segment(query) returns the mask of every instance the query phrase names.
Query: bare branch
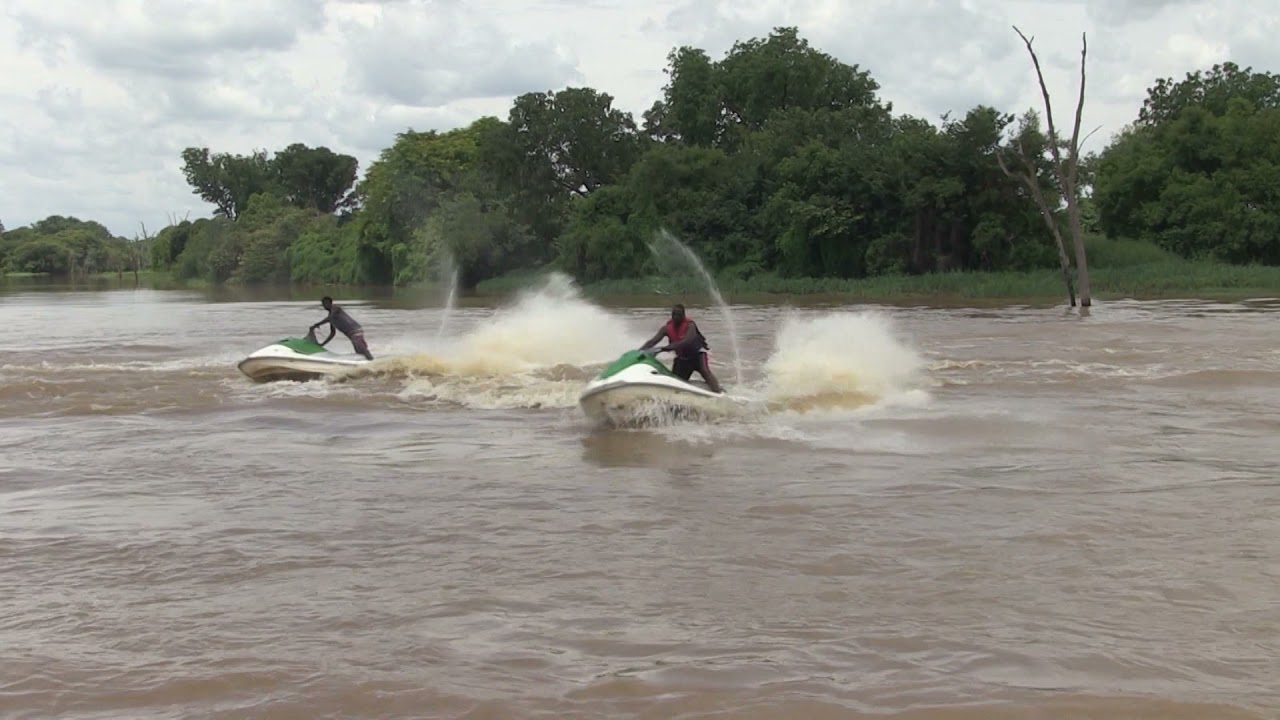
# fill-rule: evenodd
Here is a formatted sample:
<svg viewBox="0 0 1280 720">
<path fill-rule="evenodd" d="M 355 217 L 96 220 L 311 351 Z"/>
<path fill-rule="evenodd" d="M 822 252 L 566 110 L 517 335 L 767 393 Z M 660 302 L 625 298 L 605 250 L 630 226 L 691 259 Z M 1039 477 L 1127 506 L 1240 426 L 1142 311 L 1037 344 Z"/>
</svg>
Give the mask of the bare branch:
<svg viewBox="0 0 1280 720">
<path fill-rule="evenodd" d="M 1086 144 L 1089 138 L 1103 127 L 1101 124 L 1095 128 L 1091 131 L 1080 141 L 1080 145 Z"/>
<path fill-rule="evenodd" d="M 1003 153 L 997 150 L 995 154 L 998 165 L 1004 174 L 1008 177 L 1016 179 L 1014 174 L 1010 171 L 1005 162 L 1003 157 Z"/>
<path fill-rule="evenodd" d="M 1082 41 L 1079 94 L 1074 123 L 1070 152 L 1070 174 L 1074 185 L 1075 172 L 1078 162 L 1079 135 L 1085 98 L 1086 72 L 1087 43 L 1086 34 L 1082 32 Z"/>
<path fill-rule="evenodd" d="M 1032 60 L 1045 105 L 1049 136 L 1049 144 L 1055 160 L 1060 162 L 1060 157 L 1057 145 L 1058 138 L 1053 118 L 1050 98 L 1037 55 L 1032 47 L 1032 41 L 1025 36 L 1017 27 L 1013 26 L 1014 30 L 1022 39 Z"/>
<path fill-rule="evenodd" d="M 1021 137 L 1015 136 L 1012 140 L 1023 166 L 1017 174 L 1010 170 L 1000 149 L 995 152 L 997 162 L 1006 176 L 1019 179 L 1026 185 L 1057 247 L 1061 273 L 1068 292 L 1070 306 L 1076 306 L 1076 295 L 1065 243 L 1051 208 L 1040 185 L 1038 168 L 1027 152 Z M 1051 133 L 1049 145 L 1054 146 L 1054 170 L 1059 171 L 1061 164 L 1058 160 L 1055 138 Z M 1052 129 L 1051 110 L 1047 107 L 1048 97 L 1046 90 L 1045 96 L 1050 125 Z M 1030 42 L 1023 36 L 1024 40 L 1030 50 Z M 1062 180 L 1061 172 L 1057 172 L 1059 180 Z M 1032 52 L 1033 62 L 1036 56 Z M 1044 85 L 1041 77 L 1042 90 Z"/>
</svg>

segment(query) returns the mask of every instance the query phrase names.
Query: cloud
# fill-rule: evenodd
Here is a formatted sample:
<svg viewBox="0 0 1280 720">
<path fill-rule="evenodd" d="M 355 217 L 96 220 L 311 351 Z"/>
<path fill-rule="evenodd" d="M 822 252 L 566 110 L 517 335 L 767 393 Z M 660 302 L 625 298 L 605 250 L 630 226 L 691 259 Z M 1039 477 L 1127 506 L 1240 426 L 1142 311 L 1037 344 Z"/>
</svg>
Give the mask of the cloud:
<svg viewBox="0 0 1280 720">
<path fill-rule="evenodd" d="M 204 217 L 213 210 L 193 195 L 181 175 L 179 153 L 186 146 L 207 146 L 217 151 L 276 150 L 296 141 L 353 154 L 365 170 L 398 131 L 459 127 L 486 113 L 505 117 L 512 97 L 524 92 L 587 84 L 614 96 L 616 105 L 639 116 L 661 94 L 667 53 L 676 45 L 695 44 L 719 59 L 736 40 L 765 36 L 778 25 L 797 25 L 814 46 L 871 72 L 896 109 L 935 121 L 946 111 L 957 117 L 980 102 L 1014 113 L 1041 106 L 1035 75 L 1011 24 L 1034 36 L 1061 123 L 1072 110 L 1077 86 L 1080 32 L 1088 32 L 1090 53 L 1085 127 L 1103 126 L 1086 149 L 1097 149 L 1135 116 L 1150 83 L 1230 59 L 1261 69 L 1280 69 L 1279 20 L 1246 0 L 923 0 L 653 0 L 647 3 L 598 0 L 277 0 L 268 11 L 252 0 L 105 0 L 81 4 L 10 0 L 0 12 L 0 165 L 0 218 L 10 229 L 56 213 L 97 219 L 119 234 L 133 235 L 141 220 L 153 231 L 173 213 Z"/>
<path fill-rule="evenodd" d="M 180 0 L 98 0 L 92 5 L 68 3 L 21 3 L 10 13 L 20 27 L 19 40 L 23 46 L 42 48 L 54 62 L 81 62 L 106 73 L 135 74 L 188 79 L 216 73 L 219 62 L 230 55 L 254 51 L 289 51 L 301 32 L 317 30 L 324 22 L 324 4 L 316 0 L 276 0 L 268 13 L 255 0 L 219 0 L 215 2 L 184 2 Z"/>
<path fill-rule="evenodd" d="M 1152 19 L 1166 11 L 1178 13 L 1189 5 L 1197 4 L 1190 0 L 1090 0 L 1088 7 L 1089 12 L 1099 23 L 1128 25 L 1142 22 Z"/>
<path fill-rule="evenodd" d="M 371 19 L 346 25 L 344 52 L 351 59 L 350 75 L 355 87 L 372 97 L 407 106 L 438 107 L 459 99 L 514 96 L 532 89 L 550 89 L 582 80 L 570 55 L 551 42 L 535 37 L 525 40 L 504 33 L 468 6 L 445 1 L 431 4 L 400 2 L 379 7 Z"/>
</svg>

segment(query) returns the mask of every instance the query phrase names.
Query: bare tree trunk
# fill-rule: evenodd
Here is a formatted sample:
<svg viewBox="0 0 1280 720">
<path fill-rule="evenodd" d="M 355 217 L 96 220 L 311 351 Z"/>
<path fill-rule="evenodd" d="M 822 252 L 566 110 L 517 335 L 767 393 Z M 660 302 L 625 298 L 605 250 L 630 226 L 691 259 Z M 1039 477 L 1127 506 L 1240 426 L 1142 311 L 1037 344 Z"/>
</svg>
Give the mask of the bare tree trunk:
<svg viewBox="0 0 1280 720">
<path fill-rule="evenodd" d="M 1080 289 L 1082 307 L 1089 307 L 1091 303 L 1091 296 L 1086 248 L 1084 242 L 1078 184 L 1079 156 L 1079 136 L 1085 95 L 1086 75 L 1087 37 L 1082 31 L 1082 41 L 1079 94 L 1069 152 L 1069 171 L 1067 175 L 1070 182 L 1070 191 L 1067 195 L 1068 214 L 1076 258 L 1078 285 Z"/>
<path fill-rule="evenodd" d="M 141 242 L 135 242 L 131 248 L 131 252 L 134 276 L 135 280 L 135 288 L 140 285 L 140 267 L 147 255 L 149 254 L 153 238 L 147 231 L 145 227 L 145 223 L 140 222 L 141 232 Z"/>
<path fill-rule="evenodd" d="M 1038 177 L 1031 159 L 1027 157 L 1022 143 L 1019 139 L 1015 144 L 1024 167 L 1021 173 L 1016 174 L 1009 169 L 999 151 L 996 154 L 997 163 L 1007 177 L 1021 179 L 1028 187 L 1045 223 L 1056 243 L 1062 275 L 1067 289 L 1071 307 L 1076 307 L 1076 295 L 1071 272 L 1070 261 L 1067 254 L 1063 237 L 1050 207 L 1039 184 Z"/>
<path fill-rule="evenodd" d="M 1090 307 L 1091 299 L 1086 252 L 1081 224 L 1077 183 L 1079 155 L 1079 135 L 1085 92 L 1087 40 L 1082 32 L 1082 42 L 1079 97 L 1077 104 L 1073 130 L 1066 160 L 1062 159 L 1048 91 L 1037 56 L 1032 47 L 1032 42 L 1014 25 L 1015 31 L 1023 41 L 1030 55 L 1037 75 L 1045 106 L 1049 145 L 1053 158 L 1053 168 L 1066 199 L 1069 224 L 1075 252 L 1080 291 L 1081 307 Z"/>
</svg>

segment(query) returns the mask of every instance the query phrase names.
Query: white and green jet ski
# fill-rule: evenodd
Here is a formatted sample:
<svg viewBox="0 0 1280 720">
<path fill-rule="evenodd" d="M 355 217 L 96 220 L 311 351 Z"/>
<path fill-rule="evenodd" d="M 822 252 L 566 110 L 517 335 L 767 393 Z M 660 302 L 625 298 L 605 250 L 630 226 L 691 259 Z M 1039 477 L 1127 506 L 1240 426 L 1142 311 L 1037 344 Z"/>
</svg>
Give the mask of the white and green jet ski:
<svg viewBox="0 0 1280 720">
<path fill-rule="evenodd" d="M 318 342 L 312 329 L 304 338 L 285 338 L 255 351 L 238 363 L 239 371 L 256 382 L 268 382 L 282 380 L 303 381 L 317 379 L 365 365 L 371 362 L 361 355 L 353 353 L 345 355 L 331 352 Z"/>
<path fill-rule="evenodd" d="M 579 404 L 586 416 L 594 422 L 612 425 L 646 424 L 667 419 L 714 419 L 739 412 L 746 404 L 745 399 L 711 391 L 704 383 L 682 380 L 657 359 L 653 351 L 633 350 L 625 353 L 602 370 L 599 375 L 587 384 L 579 398 Z"/>
</svg>

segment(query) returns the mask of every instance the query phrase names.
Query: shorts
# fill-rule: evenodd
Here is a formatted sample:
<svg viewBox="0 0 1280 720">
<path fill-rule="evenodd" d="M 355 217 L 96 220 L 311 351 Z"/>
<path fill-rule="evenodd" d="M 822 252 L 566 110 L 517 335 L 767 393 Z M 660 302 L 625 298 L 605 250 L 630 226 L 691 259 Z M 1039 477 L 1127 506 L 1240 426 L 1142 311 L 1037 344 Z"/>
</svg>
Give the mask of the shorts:
<svg viewBox="0 0 1280 720">
<path fill-rule="evenodd" d="M 704 379 L 708 379 L 710 374 L 707 353 L 703 352 L 698 352 L 696 356 L 691 358 L 680 357 L 676 357 L 672 366 L 672 372 L 682 379 L 688 381 L 696 370 Z"/>
<path fill-rule="evenodd" d="M 349 336 L 349 338 L 355 351 L 361 355 L 368 353 L 368 347 L 362 330 L 356 332 Z"/>
</svg>

